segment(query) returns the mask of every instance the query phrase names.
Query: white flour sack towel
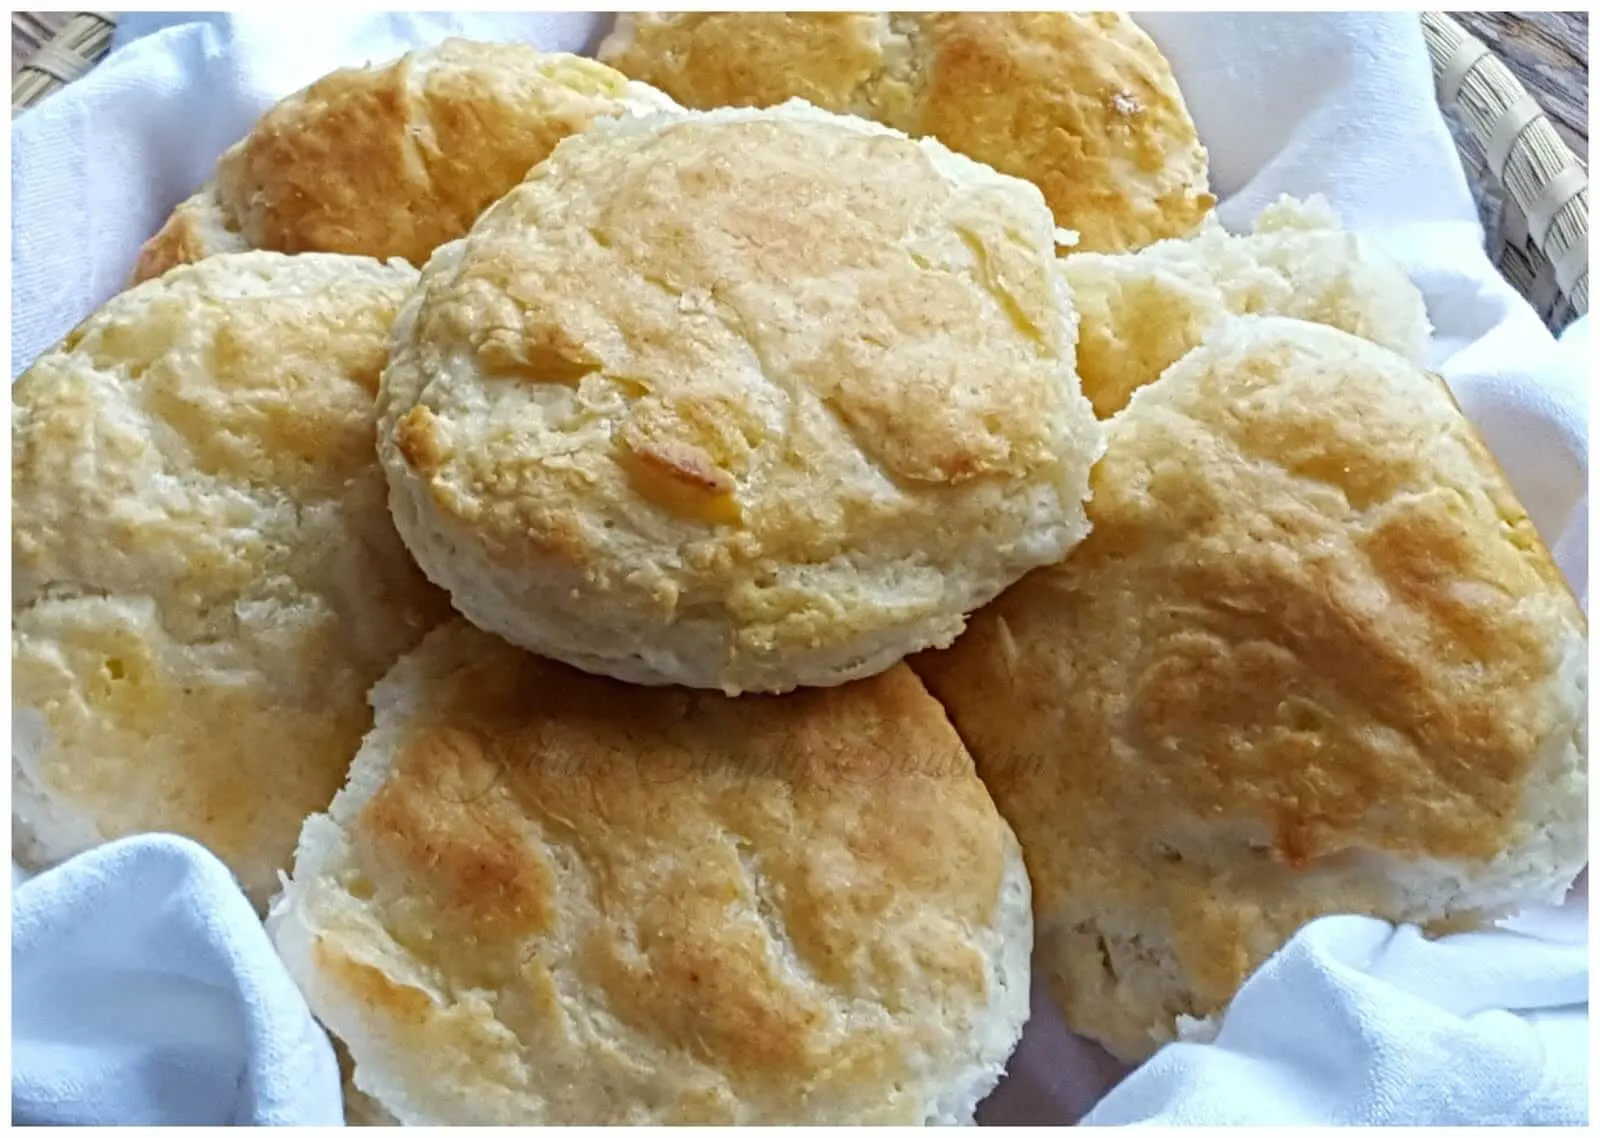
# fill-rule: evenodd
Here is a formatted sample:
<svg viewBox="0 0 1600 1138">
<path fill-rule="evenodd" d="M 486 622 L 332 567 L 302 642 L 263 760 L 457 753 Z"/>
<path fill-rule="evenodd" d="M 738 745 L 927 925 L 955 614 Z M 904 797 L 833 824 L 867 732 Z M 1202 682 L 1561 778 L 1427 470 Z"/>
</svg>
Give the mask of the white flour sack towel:
<svg viewBox="0 0 1600 1138">
<path fill-rule="evenodd" d="M 1416 929 L 1334 914 L 1307 926 L 1248 981 L 1215 1030 L 1164 1049 L 1131 1074 L 1067 1030 L 1037 980 L 1032 1017 L 1007 1077 L 979 1113 L 983 1123 L 1197 1124 L 1583 1124 L 1588 1121 L 1587 894 L 1581 887 L 1564 907 L 1531 912 L 1494 929 L 1426 940 Z M 1580 320 L 1559 342 L 1489 262 L 1464 175 L 1436 103 L 1421 29 L 1414 14 L 1139 15 L 1172 63 L 1207 148 L 1222 222 L 1240 231 L 1281 194 L 1325 196 L 1346 225 L 1392 255 L 1421 289 L 1434 330 L 1433 364 L 1478 427 L 1586 605 L 1587 541 L 1587 323 Z M 13 872 L 13 1111 L 16 1122 L 86 1124 L 280 1124 L 337 1122 L 343 1117 L 335 1053 L 281 966 L 250 905 L 212 855 L 186 841 L 155 836 L 114 843 L 32 879 Z M 269 8 L 244 16 L 127 14 L 108 60 L 12 123 L 12 377 L 125 283 L 141 244 L 271 103 L 335 67 L 386 59 L 451 35 L 536 42 L 547 49 L 591 52 L 610 20 L 598 14 L 380 14 L 326 11 L 309 27 Z"/>
</svg>

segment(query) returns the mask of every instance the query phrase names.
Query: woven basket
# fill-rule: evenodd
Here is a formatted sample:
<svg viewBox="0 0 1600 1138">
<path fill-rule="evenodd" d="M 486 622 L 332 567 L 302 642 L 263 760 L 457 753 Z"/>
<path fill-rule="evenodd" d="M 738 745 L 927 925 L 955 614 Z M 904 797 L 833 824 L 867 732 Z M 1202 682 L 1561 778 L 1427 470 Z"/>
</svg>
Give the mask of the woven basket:
<svg viewBox="0 0 1600 1138">
<path fill-rule="evenodd" d="M 1497 203 L 1489 233 L 1489 252 L 1505 275 L 1556 331 L 1587 310 L 1588 189 L 1586 164 L 1570 150 L 1532 96 L 1488 48 L 1447 15 L 1430 12 L 1421 17 L 1441 103 L 1458 128 L 1456 138 L 1470 169 L 1481 169 L 1482 191 Z M 116 16 L 108 13 L 78 13 L 22 67 L 13 85 L 13 115 L 92 69 L 109 49 Z"/>
</svg>

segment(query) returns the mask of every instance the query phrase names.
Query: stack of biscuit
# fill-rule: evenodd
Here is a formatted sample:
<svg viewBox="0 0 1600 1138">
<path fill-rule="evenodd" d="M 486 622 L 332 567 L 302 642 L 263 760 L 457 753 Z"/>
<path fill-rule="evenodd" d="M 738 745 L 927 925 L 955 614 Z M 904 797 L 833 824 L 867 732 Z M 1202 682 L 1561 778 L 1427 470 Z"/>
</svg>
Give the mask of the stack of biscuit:
<svg viewBox="0 0 1600 1138">
<path fill-rule="evenodd" d="M 13 849 L 38 869 L 119 836 L 162 830 L 197 838 L 231 867 L 346 1066 L 351 1120 L 412 1124 L 965 1123 L 1001 1077 L 1026 1021 L 1031 969 L 1042 970 L 1068 1024 L 1130 1063 L 1223 1012 L 1242 980 L 1311 918 L 1343 911 L 1456 930 L 1561 896 L 1586 862 L 1586 620 L 1501 472 L 1428 364 L 1429 330 L 1418 290 L 1319 201 L 1280 201 L 1240 236 L 1215 222 L 1204 151 L 1166 60 L 1131 18 L 1109 13 L 623 14 L 594 59 L 461 40 L 325 78 L 270 110 L 142 250 L 132 283 L 26 371 L 13 390 Z"/>
</svg>

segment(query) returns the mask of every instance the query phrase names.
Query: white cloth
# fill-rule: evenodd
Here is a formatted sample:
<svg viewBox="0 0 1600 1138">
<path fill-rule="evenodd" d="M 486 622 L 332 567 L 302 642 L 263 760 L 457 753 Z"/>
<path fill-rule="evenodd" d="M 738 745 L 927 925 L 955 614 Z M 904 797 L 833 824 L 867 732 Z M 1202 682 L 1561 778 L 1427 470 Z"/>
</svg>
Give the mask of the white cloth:
<svg viewBox="0 0 1600 1138">
<path fill-rule="evenodd" d="M 340 1076 L 331 1046 L 270 946 L 254 911 L 221 862 L 194 842 L 162 834 L 105 845 L 15 887 L 12 918 L 13 1121 L 18 1124 L 261 1125 L 339 1124 L 342 1120 Z"/>
<path fill-rule="evenodd" d="M 1540 937 L 1499 929 L 1427 941 L 1414 929 L 1354 916 L 1330 917 L 1312 924 L 1245 984 L 1213 1044 L 1172 1044 L 1137 1071 L 1084 1120 L 1092 1126 L 1149 1122 L 1177 1125 L 1585 1125 L 1588 1099 L 1587 915 L 1574 913 L 1570 929 L 1552 921 Z"/>
<path fill-rule="evenodd" d="M 1214 1043 L 1172 1045 L 1105 1096 L 1122 1073 L 1100 1051 L 1068 1034 L 1045 998 L 1000 1090 L 984 1105 L 986 1122 L 1073 1121 L 1100 1100 L 1090 1121 L 1413 1123 L 1586 1121 L 1587 899 L 1523 928 L 1429 942 L 1362 917 L 1331 917 L 1306 929 L 1246 985 Z M 1419 25 L 1414 15 L 1145 15 L 1141 17 L 1173 63 L 1211 157 L 1223 221 L 1238 228 L 1279 193 L 1325 193 L 1345 220 L 1400 260 L 1423 291 L 1436 332 L 1435 363 L 1486 438 L 1579 591 L 1586 591 L 1586 324 L 1558 343 L 1492 268 L 1452 143 L 1436 107 Z M 75 945 L 92 919 L 99 950 L 15 952 L 14 1105 L 55 1121 L 175 1120 L 226 1113 L 235 1071 L 250 1071 L 231 1113 L 238 1118 L 325 1118 L 329 1109 L 325 1042 L 305 1036 L 303 1008 L 280 976 L 244 901 L 203 856 L 165 842 L 159 863 L 183 885 L 160 905 L 159 878 L 139 868 L 150 842 L 82 859 L 17 892 L 15 927 L 34 929 L 30 943 Z M 243 16 L 127 16 L 118 39 L 127 44 L 88 77 L 23 116 L 13 125 L 13 375 L 125 281 L 140 243 L 275 98 L 337 65 L 383 59 L 450 33 L 534 40 L 548 49 L 584 50 L 604 31 L 605 18 L 584 14 L 321 15 L 315 37 L 270 10 Z M 218 1004 L 249 1008 L 249 1056 L 163 1080 L 160 1055 L 192 1054 L 219 1033 L 176 1010 L 109 1022 L 87 1016 L 70 993 L 114 975 L 165 977 L 162 961 L 209 961 L 184 968 Z M 278 1101 L 260 1088 L 303 1088 L 297 1101 Z M 58 1039 L 76 1041 L 67 1071 Z M 92 1024 L 104 1030 L 103 1048 L 90 1043 Z"/>
</svg>

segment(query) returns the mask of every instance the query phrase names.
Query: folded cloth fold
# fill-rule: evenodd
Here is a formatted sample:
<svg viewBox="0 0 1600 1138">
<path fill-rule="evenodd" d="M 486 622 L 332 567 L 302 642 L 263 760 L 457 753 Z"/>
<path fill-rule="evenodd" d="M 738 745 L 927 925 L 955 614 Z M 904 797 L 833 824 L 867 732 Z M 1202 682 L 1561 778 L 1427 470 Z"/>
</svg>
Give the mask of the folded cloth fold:
<svg viewBox="0 0 1600 1138">
<path fill-rule="evenodd" d="M 1240 229 L 1279 194 L 1325 193 L 1346 224 L 1397 258 L 1423 292 L 1435 330 L 1434 363 L 1485 437 L 1581 598 L 1587 596 L 1587 322 L 1558 342 L 1488 260 L 1463 172 L 1436 102 L 1419 22 L 1414 14 L 1147 14 L 1138 17 L 1171 59 L 1210 154 L 1222 221 Z M 1586 898 L 1539 924 L 1426 942 L 1413 930 L 1348 916 L 1312 924 L 1249 981 L 1213 1042 L 1171 1045 L 1105 1097 L 1088 1121 L 1193 1123 L 1582 1122 L 1587 1118 Z M 249 906 L 211 855 L 172 838 L 121 841 L 14 889 L 13 1106 L 18 1122 L 332 1122 L 339 1118 L 337 1075 L 329 1047 L 281 970 Z M 99 68 L 17 119 L 13 129 L 12 376 L 125 283 L 140 244 L 270 103 L 333 67 L 382 60 L 450 34 L 533 41 L 548 49 L 584 51 L 608 24 L 601 14 L 324 13 L 314 37 L 269 10 L 247 15 L 126 16 L 116 52 Z M 1042 991 L 1010 1076 L 981 1111 L 988 1123 L 1073 1121 L 1097 1102 L 1123 1073 L 1092 1046 L 1070 1035 Z"/>
<path fill-rule="evenodd" d="M 1170 1125 L 1586 1125 L 1588 1117 L 1587 913 L 1555 913 L 1535 931 L 1500 929 L 1427 940 L 1415 929 L 1361 917 L 1327 917 L 1308 926 L 1241 988 L 1213 1042 L 1170 1044 L 1119 1086 L 1083 1120 L 1088 1125 L 1147 1123 Z"/>
<path fill-rule="evenodd" d="M 276 956 L 255 912 L 221 861 L 194 842 L 164 834 L 114 841 L 14 887 L 12 915 L 12 1098 L 14 1123 L 28 1125 L 270 1125 L 339 1124 L 342 1120 L 340 1075 L 331 1046 Z"/>
</svg>

